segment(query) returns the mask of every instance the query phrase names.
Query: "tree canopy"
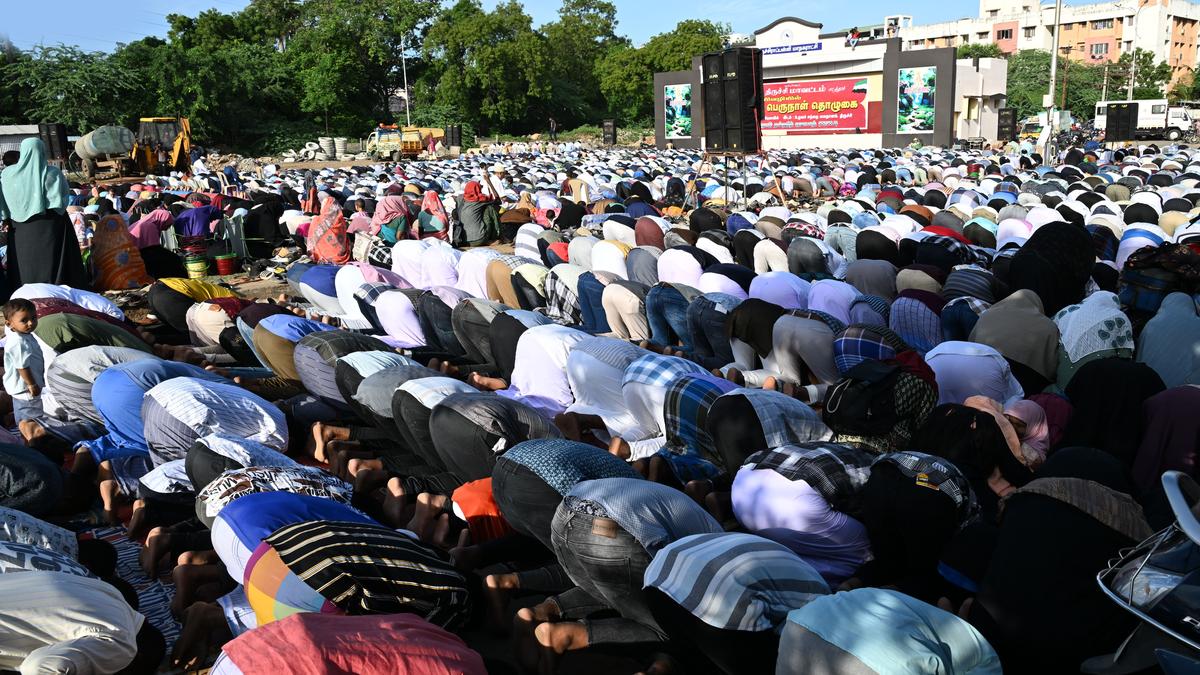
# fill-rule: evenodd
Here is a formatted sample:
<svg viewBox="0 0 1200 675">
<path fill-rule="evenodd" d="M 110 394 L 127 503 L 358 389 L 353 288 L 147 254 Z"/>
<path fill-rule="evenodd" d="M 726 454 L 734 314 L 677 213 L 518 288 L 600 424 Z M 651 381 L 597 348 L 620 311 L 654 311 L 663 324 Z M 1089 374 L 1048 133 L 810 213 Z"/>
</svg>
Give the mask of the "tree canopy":
<svg viewBox="0 0 1200 675">
<path fill-rule="evenodd" d="M 552 115 L 563 129 L 615 116 L 623 124 L 647 123 L 653 114 L 653 72 L 689 68 L 691 56 L 721 48 L 729 27 L 707 21 L 690 19 L 636 47 L 620 34 L 612 0 L 563 0 L 555 20 L 538 27 L 518 0 L 504 0 L 488 11 L 479 0 L 460 0 L 444 4 L 437 0 L 253 0 L 240 12 L 208 10 L 193 17 L 169 14 L 167 35 L 120 44 L 108 54 L 64 45 L 44 45 L 22 52 L 0 37 L 0 123 L 62 122 L 79 134 L 113 122 L 135 128 L 139 116 L 187 116 L 198 142 L 248 152 L 275 152 L 321 135 L 363 136 L 378 122 L 404 120 L 403 104 L 409 104 L 414 123 L 432 125 L 460 124 L 472 132 L 521 133 L 543 130 Z"/>
<path fill-rule="evenodd" d="M 1095 104 L 1103 98 L 1106 87 L 1109 100 L 1126 99 L 1130 72 L 1130 63 L 1136 58 L 1137 70 L 1135 76 L 1134 99 L 1165 98 L 1164 89 L 1171 79 L 1170 66 L 1164 62 L 1155 63 L 1152 52 L 1139 49 L 1135 55 L 1123 54 L 1118 61 L 1107 66 L 1060 58 L 1054 101 L 1077 117 L 1088 119 L 1094 114 Z M 1019 117 L 1026 117 L 1042 111 L 1042 98 L 1049 90 L 1050 52 L 1043 50 L 1021 50 L 1008 56 L 1008 105 L 1015 108 Z"/>
</svg>

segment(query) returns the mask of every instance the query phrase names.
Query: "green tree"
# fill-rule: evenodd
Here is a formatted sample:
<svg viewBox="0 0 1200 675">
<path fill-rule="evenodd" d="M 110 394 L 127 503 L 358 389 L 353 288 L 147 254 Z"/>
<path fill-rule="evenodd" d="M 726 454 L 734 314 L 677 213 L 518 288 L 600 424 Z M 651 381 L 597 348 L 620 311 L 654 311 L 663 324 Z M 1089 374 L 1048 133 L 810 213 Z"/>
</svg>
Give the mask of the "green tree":
<svg viewBox="0 0 1200 675">
<path fill-rule="evenodd" d="M 478 0 L 460 0 L 433 22 L 423 45 L 424 55 L 431 63 L 424 90 L 432 93 L 435 102 L 464 112 L 465 117 L 479 130 L 517 129 L 526 130 L 542 128 L 540 113 L 550 99 L 550 51 L 544 37 L 533 30 L 531 18 L 515 0 L 501 3 L 491 12 L 484 11 Z"/>
<path fill-rule="evenodd" d="M 1118 64 L 1127 74 L 1131 63 L 1136 66 L 1135 81 L 1133 92 L 1135 100 L 1160 98 L 1164 97 L 1164 89 L 1171 78 L 1171 67 L 1164 61 L 1154 64 L 1154 54 L 1147 50 L 1137 49 L 1134 55 L 1127 53 L 1122 54 L 1119 59 Z"/>
<path fill-rule="evenodd" d="M 583 123 L 595 123 L 606 108 L 604 99 L 599 89 L 597 65 L 610 49 L 629 46 L 628 40 L 615 34 L 616 21 L 616 6 L 606 0 L 564 0 L 559 10 L 559 19 L 542 27 L 541 32 L 545 37 L 547 46 L 553 50 L 555 57 L 549 60 L 550 80 L 552 95 L 546 113 L 557 115 L 559 123 L 567 127 Z"/>
<path fill-rule="evenodd" d="M 692 57 L 720 49 L 729 30 L 729 26 L 705 20 L 690 19 L 679 22 L 674 30 L 654 36 L 640 48 L 614 47 L 597 66 L 601 90 L 607 101 L 609 110 L 625 123 L 644 121 L 652 117 L 654 96 L 653 85 L 653 73 L 690 69 Z"/>
<path fill-rule="evenodd" d="M 116 64 L 101 52 L 86 52 L 75 47 L 58 45 L 34 47 L 27 58 L 13 60 L 0 68 L 0 79 L 23 89 L 22 112 L 27 122 L 59 122 L 82 134 L 102 125 L 122 121 L 122 98 L 136 89 L 132 73 Z"/>
<path fill-rule="evenodd" d="M 999 46 L 993 43 L 972 43 L 963 45 L 957 48 L 957 59 L 982 58 L 1002 58 L 1005 56 Z"/>
<path fill-rule="evenodd" d="M 1043 112 L 1043 98 L 1049 91 L 1050 52 L 1043 50 L 1022 50 L 1008 56 L 1007 104 L 1017 110 L 1018 119 Z M 1094 115 L 1094 108 L 1103 91 L 1104 67 L 1064 58 L 1059 60 L 1059 70 L 1053 99 L 1056 106 L 1061 106 L 1065 86 L 1065 108 L 1077 117 L 1089 119 Z M 1119 80 L 1116 66 L 1110 66 L 1109 79 L 1110 99 L 1115 94 L 1114 86 Z"/>
<path fill-rule="evenodd" d="M 7 82 L 0 80 L 0 124 L 12 124 L 22 122 L 25 118 L 22 101 L 28 96 L 28 88 L 11 81 Z M 17 48 L 4 36 L 0 34 L 0 74 L 6 72 L 5 67 L 28 59 L 28 55 Z"/>
</svg>

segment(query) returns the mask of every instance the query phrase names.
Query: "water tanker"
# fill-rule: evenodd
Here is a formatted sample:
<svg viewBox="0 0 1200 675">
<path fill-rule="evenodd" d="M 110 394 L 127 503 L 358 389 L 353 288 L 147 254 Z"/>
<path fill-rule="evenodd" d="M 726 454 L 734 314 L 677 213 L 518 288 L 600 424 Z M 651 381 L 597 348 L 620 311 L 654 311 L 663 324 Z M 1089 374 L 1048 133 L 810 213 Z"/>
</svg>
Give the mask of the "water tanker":
<svg viewBox="0 0 1200 675">
<path fill-rule="evenodd" d="M 134 134 L 129 129 L 119 126 L 107 125 L 98 128 L 77 140 L 75 144 L 75 153 L 84 160 L 93 160 L 102 159 L 109 155 L 128 155 L 133 148 L 134 140 Z"/>
</svg>

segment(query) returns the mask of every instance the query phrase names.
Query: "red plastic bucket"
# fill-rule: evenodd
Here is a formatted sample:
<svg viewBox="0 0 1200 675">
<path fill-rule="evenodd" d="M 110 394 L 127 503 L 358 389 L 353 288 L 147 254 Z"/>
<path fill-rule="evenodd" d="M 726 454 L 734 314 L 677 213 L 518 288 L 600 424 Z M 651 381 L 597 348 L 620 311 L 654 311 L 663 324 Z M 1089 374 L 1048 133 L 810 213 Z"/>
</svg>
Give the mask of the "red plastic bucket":
<svg viewBox="0 0 1200 675">
<path fill-rule="evenodd" d="M 233 254 L 226 254 L 214 258 L 218 275 L 230 275 L 237 273 L 237 256 Z"/>
</svg>

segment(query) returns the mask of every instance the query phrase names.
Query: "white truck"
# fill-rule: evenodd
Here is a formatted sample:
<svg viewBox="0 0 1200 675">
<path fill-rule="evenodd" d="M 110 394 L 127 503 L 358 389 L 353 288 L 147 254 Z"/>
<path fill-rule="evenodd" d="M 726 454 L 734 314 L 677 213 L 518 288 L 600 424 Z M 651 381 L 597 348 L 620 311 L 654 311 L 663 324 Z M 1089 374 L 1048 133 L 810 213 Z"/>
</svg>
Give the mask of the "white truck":
<svg viewBox="0 0 1200 675">
<path fill-rule="evenodd" d="M 1094 127 L 1098 130 L 1104 130 L 1107 126 L 1107 108 L 1109 104 L 1132 103 L 1137 105 L 1136 128 L 1136 138 L 1176 140 L 1195 131 L 1196 118 L 1188 107 L 1169 104 L 1168 99 L 1160 99 L 1099 101 L 1096 105 Z"/>
</svg>

